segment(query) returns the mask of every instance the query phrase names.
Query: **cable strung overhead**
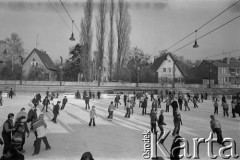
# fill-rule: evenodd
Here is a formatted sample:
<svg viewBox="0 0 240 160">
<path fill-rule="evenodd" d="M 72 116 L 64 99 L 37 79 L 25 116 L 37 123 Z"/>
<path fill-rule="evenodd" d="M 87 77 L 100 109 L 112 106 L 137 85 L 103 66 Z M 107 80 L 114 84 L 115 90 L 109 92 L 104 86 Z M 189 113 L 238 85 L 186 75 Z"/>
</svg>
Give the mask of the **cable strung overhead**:
<svg viewBox="0 0 240 160">
<path fill-rule="evenodd" d="M 239 2 L 240 2 L 240 0 L 239 0 L 227 8 L 223 11 L 221 12 L 217 15 L 202 25 L 200 27 L 189 34 L 175 43 L 166 49 L 168 50 L 184 40 L 193 34 L 197 31 L 204 27 L 205 26 L 218 17 L 229 9 L 235 5 Z"/>
</svg>

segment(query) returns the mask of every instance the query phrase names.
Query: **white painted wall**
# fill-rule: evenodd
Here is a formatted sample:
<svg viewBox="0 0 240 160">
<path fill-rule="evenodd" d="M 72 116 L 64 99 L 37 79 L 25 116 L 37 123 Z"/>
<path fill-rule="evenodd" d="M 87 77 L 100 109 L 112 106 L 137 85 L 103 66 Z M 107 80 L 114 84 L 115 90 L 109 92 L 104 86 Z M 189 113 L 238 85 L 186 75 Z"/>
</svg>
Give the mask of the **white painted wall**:
<svg viewBox="0 0 240 160">
<path fill-rule="evenodd" d="M 163 61 L 163 62 L 160 67 L 159 67 L 157 71 L 158 73 L 158 78 L 167 77 L 170 79 L 174 78 L 173 77 L 173 61 L 172 59 L 168 54 L 167 59 L 168 60 Z M 175 64 L 175 78 L 183 78 L 183 76 L 177 66 Z M 166 68 L 166 72 L 163 72 L 163 68 Z M 169 73 L 169 67 L 171 71 Z"/>
</svg>

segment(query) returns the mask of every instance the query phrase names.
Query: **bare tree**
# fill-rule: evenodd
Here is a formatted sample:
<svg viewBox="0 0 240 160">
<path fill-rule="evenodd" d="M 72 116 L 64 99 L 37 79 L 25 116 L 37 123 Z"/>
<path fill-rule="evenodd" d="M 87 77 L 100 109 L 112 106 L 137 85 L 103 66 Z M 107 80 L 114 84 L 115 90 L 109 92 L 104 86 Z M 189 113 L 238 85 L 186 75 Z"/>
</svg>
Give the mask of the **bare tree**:
<svg viewBox="0 0 240 160">
<path fill-rule="evenodd" d="M 131 30 L 131 22 L 130 15 L 128 11 L 128 3 L 123 0 L 119 0 L 116 14 L 116 18 L 117 36 L 118 40 L 117 53 L 117 78 L 119 81 L 119 73 L 126 56 L 126 52 L 127 53 L 129 49 L 130 43 L 129 35 Z"/>
<path fill-rule="evenodd" d="M 114 0 L 111 0 L 110 7 L 109 16 L 110 14 L 110 26 L 109 39 L 108 43 L 109 57 L 109 69 L 110 81 L 112 80 L 112 76 L 113 60 L 114 44 L 114 34 L 113 25 L 114 9 L 115 9 Z"/>
<path fill-rule="evenodd" d="M 85 67 L 83 71 L 84 76 L 88 79 L 86 80 L 89 81 L 91 80 L 91 68 L 90 64 L 91 60 L 91 54 L 92 36 L 92 20 L 93 4 L 93 0 L 87 0 L 84 9 L 84 17 L 81 21 L 81 28 L 80 39 L 80 43 L 83 47 L 83 57 L 84 67 Z"/>
<path fill-rule="evenodd" d="M 104 49 L 106 30 L 106 22 L 107 6 L 107 0 L 100 0 L 99 7 L 99 14 L 96 18 L 96 31 L 97 45 L 99 56 L 100 63 L 98 67 L 104 68 L 103 67 L 103 61 L 104 53 Z M 101 76 L 101 70 L 99 70 L 99 76 Z"/>
</svg>

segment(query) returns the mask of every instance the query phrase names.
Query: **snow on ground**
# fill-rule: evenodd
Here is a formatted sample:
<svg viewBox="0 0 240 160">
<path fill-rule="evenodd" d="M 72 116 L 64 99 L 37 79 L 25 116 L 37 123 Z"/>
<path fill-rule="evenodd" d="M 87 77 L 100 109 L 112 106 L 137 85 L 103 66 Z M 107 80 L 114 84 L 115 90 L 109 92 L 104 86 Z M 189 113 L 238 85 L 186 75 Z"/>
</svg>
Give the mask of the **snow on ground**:
<svg viewBox="0 0 240 160">
<path fill-rule="evenodd" d="M 52 149 L 47 151 L 45 151 L 44 143 L 42 142 L 40 154 L 33 157 L 32 154 L 34 150 L 33 143 L 35 137 L 33 133 L 31 133 L 29 138 L 26 138 L 26 142 L 24 146 L 26 153 L 24 153 L 26 160 L 30 160 L 34 159 L 39 160 L 79 160 L 84 152 L 89 151 L 93 154 L 95 160 L 138 160 L 142 159 L 143 149 L 143 137 L 142 132 L 150 130 L 150 119 L 149 115 L 142 116 L 141 113 L 142 109 L 138 107 L 138 100 L 133 114 L 130 119 L 124 118 L 125 112 L 123 105 L 122 98 L 120 107 L 114 111 L 114 117 L 113 121 L 107 121 L 107 113 L 108 115 L 107 107 L 113 99 L 95 99 L 94 101 L 90 100 L 90 106 L 95 105 L 97 114 L 96 127 L 89 127 L 89 110 L 85 110 L 85 104 L 83 100 L 78 100 L 70 97 L 64 110 L 59 112 L 60 114 L 57 119 L 57 124 L 51 123 L 52 113 L 52 105 L 50 105 L 49 112 L 44 112 L 45 116 L 45 120 L 48 126 L 48 133 L 47 137 Z M 183 111 L 181 112 L 183 124 L 180 131 L 181 136 L 185 137 L 189 141 L 190 153 L 193 153 L 193 145 L 192 138 L 208 138 L 211 130 L 209 125 L 210 117 L 209 117 L 213 112 L 213 106 L 212 101 L 208 100 L 203 103 L 199 103 L 199 108 L 197 109 L 193 108 L 193 104 L 190 103 L 191 111 Z M 0 106 L 0 125 L 6 120 L 8 113 L 12 113 L 17 114 L 23 106 L 27 111 L 31 108 L 28 105 L 32 97 L 32 96 L 20 93 L 12 99 L 4 98 L 3 106 Z M 237 153 L 240 154 L 240 118 L 237 114 L 237 118 L 231 118 L 231 110 L 228 110 L 230 114 L 228 118 L 223 116 L 221 107 L 219 107 L 219 115 L 215 117 L 221 121 L 224 138 L 225 137 L 231 137 L 236 141 L 237 147 Z M 170 108 L 170 112 L 165 114 L 165 122 L 168 124 L 164 127 L 166 131 L 173 131 L 173 119 L 171 107 Z M 207 155 L 207 144 L 200 144 L 200 159 L 210 159 Z M 173 138 L 171 135 L 164 142 L 166 147 L 170 150 Z M 221 146 L 214 144 L 213 152 L 217 154 Z M 148 104 L 147 112 L 150 113 L 150 101 L 149 99 Z M 163 156 L 159 150 L 158 152 L 158 156 Z M 162 108 L 165 109 L 165 104 L 162 103 Z M 40 113 L 41 105 L 38 109 L 38 114 Z M 1 152 L 4 146 L 0 146 Z M 62 96 L 58 97 L 61 101 Z M 160 114 L 160 108 L 157 113 Z"/>
</svg>

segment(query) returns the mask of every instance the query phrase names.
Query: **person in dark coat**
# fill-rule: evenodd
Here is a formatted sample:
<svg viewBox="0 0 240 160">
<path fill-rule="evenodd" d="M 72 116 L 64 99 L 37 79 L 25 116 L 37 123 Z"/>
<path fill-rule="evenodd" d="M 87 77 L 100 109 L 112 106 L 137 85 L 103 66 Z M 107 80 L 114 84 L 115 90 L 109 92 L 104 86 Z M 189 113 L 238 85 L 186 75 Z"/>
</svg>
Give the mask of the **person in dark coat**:
<svg viewBox="0 0 240 160">
<path fill-rule="evenodd" d="M 66 104 L 68 101 L 67 97 L 65 96 L 62 101 L 61 111 L 62 110 L 65 108 Z"/>
<path fill-rule="evenodd" d="M 56 119 L 57 121 L 57 117 L 59 114 L 60 105 L 61 101 L 58 101 L 56 105 L 54 105 L 53 110 L 53 114 L 54 116 L 52 120 L 51 121 L 55 123 L 57 123 Z"/>
<path fill-rule="evenodd" d="M 37 119 L 37 110 L 35 106 L 33 106 L 29 111 L 28 113 L 27 122 L 30 123 L 30 130 L 32 130 L 32 125 Z"/>
<path fill-rule="evenodd" d="M 11 100 L 14 93 L 11 87 L 9 93 L 9 98 L 11 98 Z"/>
<path fill-rule="evenodd" d="M 178 107 L 178 103 L 174 100 L 173 101 L 171 104 L 173 111 L 173 116 L 175 116 L 177 112 Z"/>
<path fill-rule="evenodd" d="M 89 96 L 87 94 L 85 98 L 85 103 L 86 105 L 85 109 L 88 109 L 86 108 L 90 109 L 89 100 Z"/>
<path fill-rule="evenodd" d="M 150 114 L 150 118 L 151 128 L 151 132 L 155 134 L 157 133 L 156 130 L 157 116 L 155 111 L 152 107 Z"/>
<path fill-rule="evenodd" d="M 0 160 L 24 160 L 24 155 L 20 153 L 15 149 L 14 145 L 8 145 L 10 146 L 6 147 L 6 153 L 4 153 L 2 157 L 1 156 Z"/>
<path fill-rule="evenodd" d="M 147 99 L 145 98 L 142 104 L 142 115 L 146 115 L 147 101 Z"/>
<path fill-rule="evenodd" d="M 125 93 L 124 97 L 123 102 L 124 100 L 124 106 L 126 106 L 127 102 L 127 95 Z"/>
<path fill-rule="evenodd" d="M 8 114 L 8 118 L 4 123 L 3 125 L 2 136 L 4 143 L 3 154 L 6 154 L 7 152 L 7 148 L 5 147 L 8 147 L 11 143 L 12 135 L 12 131 L 14 131 L 13 124 L 14 115 L 15 114 L 12 113 Z"/>
<path fill-rule="evenodd" d="M 37 97 L 38 96 L 34 96 L 33 100 L 32 98 L 32 103 L 33 103 L 36 108 L 39 103 L 39 101 Z"/>
<path fill-rule="evenodd" d="M 182 111 L 183 99 L 182 95 L 179 95 L 178 98 L 178 102 L 180 110 L 181 111 Z"/>
<path fill-rule="evenodd" d="M 19 149 L 18 150 L 24 153 L 26 151 L 23 148 L 23 147 L 25 143 L 25 137 L 27 132 L 27 137 L 29 137 L 29 133 L 30 133 L 27 125 L 26 118 L 25 116 L 21 116 L 16 122 L 14 126 L 15 130 L 14 130 L 12 135 L 14 136 L 18 134 L 22 137 L 19 138 L 22 138 L 22 141 L 19 145 L 17 144 L 19 146 L 15 148 Z M 15 145 L 17 142 L 15 140 Z M 14 138 L 12 141 L 13 143 Z"/>
<path fill-rule="evenodd" d="M 36 97 L 38 101 L 38 103 L 43 101 L 41 99 L 41 94 L 39 92 L 36 96 Z"/>
<path fill-rule="evenodd" d="M 180 152 L 180 146 L 182 141 L 182 137 L 179 135 L 175 137 L 172 144 L 171 148 L 170 157 L 171 160 L 180 160 L 180 156 L 179 158 Z"/>
<path fill-rule="evenodd" d="M 50 103 L 50 102 L 48 98 L 48 96 L 46 96 L 43 101 L 42 104 L 43 104 L 42 113 L 44 110 L 46 106 L 46 112 L 48 112 L 48 106 Z"/>
<path fill-rule="evenodd" d="M 177 109 L 175 116 L 174 117 L 174 129 L 172 133 L 172 136 L 175 136 L 175 134 L 179 135 L 180 129 L 180 127 L 183 123 L 182 122 L 180 113 L 179 113 Z"/>
<path fill-rule="evenodd" d="M 97 94 L 98 99 L 100 99 L 100 95 L 101 95 L 100 91 L 98 91 Z"/>
<path fill-rule="evenodd" d="M 164 110 L 161 110 L 158 121 L 158 126 L 161 132 L 159 137 L 158 138 L 158 142 L 164 133 L 164 130 L 163 125 L 167 125 L 166 124 L 164 121 L 164 115 L 163 117 Z"/>
</svg>

